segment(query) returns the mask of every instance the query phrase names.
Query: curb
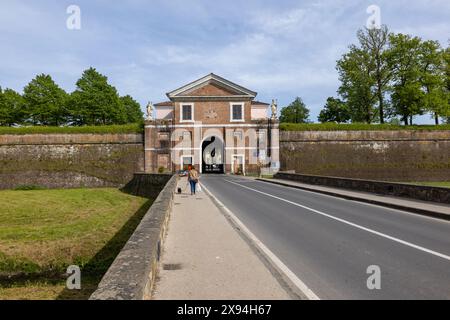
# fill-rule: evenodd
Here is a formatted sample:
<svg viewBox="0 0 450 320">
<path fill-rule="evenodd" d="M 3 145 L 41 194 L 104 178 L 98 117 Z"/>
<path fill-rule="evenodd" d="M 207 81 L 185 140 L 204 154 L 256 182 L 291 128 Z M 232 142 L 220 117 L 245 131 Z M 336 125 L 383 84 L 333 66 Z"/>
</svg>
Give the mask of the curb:
<svg viewBox="0 0 450 320">
<path fill-rule="evenodd" d="M 204 191 L 222 213 L 232 226 L 257 254 L 269 270 L 275 276 L 277 280 L 283 282 L 279 284 L 287 291 L 297 299 L 302 300 L 320 300 L 320 298 L 299 279 L 298 277 L 274 255 L 242 222 L 219 200 L 204 186 L 203 187 Z"/>
<path fill-rule="evenodd" d="M 273 181 L 266 179 L 258 178 L 255 180 L 259 181 L 279 185 L 288 187 L 298 189 L 319 193 L 332 196 L 360 202 L 373 204 L 381 206 L 395 209 L 409 212 L 421 215 L 440 219 L 450 221 L 450 214 L 441 213 L 429 210 L 411 207 L 389 203 L 385 202 L 347 195 L 344 195 L 340 193 L 329 191 L 319 190 L 302 186 L 290 185 L 292 184 L 277 181 Z"/>
</svg>

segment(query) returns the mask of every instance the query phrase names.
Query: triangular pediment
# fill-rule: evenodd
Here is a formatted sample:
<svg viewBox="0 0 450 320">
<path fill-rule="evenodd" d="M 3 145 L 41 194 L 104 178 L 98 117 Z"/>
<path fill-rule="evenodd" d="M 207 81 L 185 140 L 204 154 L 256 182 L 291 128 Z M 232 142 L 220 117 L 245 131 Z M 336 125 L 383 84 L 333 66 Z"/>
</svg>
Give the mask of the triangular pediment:
<svg viewBox="0 0 450 320">
<path fill-rule="evenodd" d="M 167 94 L 167 95 L 171 100 L 179 98 L 192 98 L 196 97 L 200 98 L 211 97 L 230 97 L 255 98 L 257 93 L 247 89 L 232 82 L 213 74 L 207 76 L 190 83 Z"/>
<path fill-rule="evenodd" d="M 242 92 L 236 91 L 238 90 L 233 90 L 230 88 L 222 87 L 216 83 L 212 81 L 210 82 L 192 90 L 187 91 L 183 93 L 182 94 L 186 96 L 225 96 L 242 95 Z"/>
</svg>

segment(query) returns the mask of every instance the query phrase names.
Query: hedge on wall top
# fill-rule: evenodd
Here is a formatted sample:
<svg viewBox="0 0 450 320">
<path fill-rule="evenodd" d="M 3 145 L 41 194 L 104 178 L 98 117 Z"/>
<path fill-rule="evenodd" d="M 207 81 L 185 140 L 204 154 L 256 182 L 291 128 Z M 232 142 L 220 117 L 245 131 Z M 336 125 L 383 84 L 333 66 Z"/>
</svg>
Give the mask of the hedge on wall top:
<svg viewBox="0 0 450 320">
<path fill-rule="evenodd" d="M 92 126 L 66 127 L 52 127 L 42 126 L 20 127 L 0 127 L 0 134 L 24 135 L 27 134 L 87 134 L 116 134 L 139 133 L 143 133 L 143 124 L 129 124 L 126 125 Z M 279 128 L 283 131 L 358 131 L 381 130 L 450 130 L 450 125 L 423 125 L 407 126 L 384 124 L 361 124 L 363 123 L 347 124 L 326 123 L 318 124 L 301 124 L 281 123 Z"/>
<path fill-rule="evenodd" d="M 98 126 L 90 126 L 68 127 L 52 127 L 42 126 L 20 127 L 16 128 L 10 127 L 0 127 L 0 134 L 24 135 L 27 134 L 124 134 L 139 133 L 143 133 L 143 126 L 140 124 L 129 124 L 127 125 L 120 125 Z"/>
<path fill-rule="evenodd" d="M 358 131 L 381 130 L 385 131 L 390 130 L 450 130 L 450 125 L 418 125 L 408 126 L 385 124 L 366 124 L 362 123 L 344 124 L 331 123 L 311 124 L 303 124 L 285 123 L 281 123 L 279 128 L 283 131 Z"/>
</svg>

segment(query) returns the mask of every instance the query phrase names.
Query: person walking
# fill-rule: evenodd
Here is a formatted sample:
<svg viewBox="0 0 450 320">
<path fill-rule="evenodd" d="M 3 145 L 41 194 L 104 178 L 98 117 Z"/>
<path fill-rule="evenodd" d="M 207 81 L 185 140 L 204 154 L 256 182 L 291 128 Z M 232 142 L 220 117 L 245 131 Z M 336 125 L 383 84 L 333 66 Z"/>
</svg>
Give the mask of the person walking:
<svg viewBox="0 0 450 320">
<path fill-rule="evenodd" d="M 191 188 L 191 195 L 195 195 L 196 193 L 196 186 L 199 181 L 199 174 L 194 165 L 189 172 L 188 176 L 188 180 L 190 184 Z"/>
</svg>

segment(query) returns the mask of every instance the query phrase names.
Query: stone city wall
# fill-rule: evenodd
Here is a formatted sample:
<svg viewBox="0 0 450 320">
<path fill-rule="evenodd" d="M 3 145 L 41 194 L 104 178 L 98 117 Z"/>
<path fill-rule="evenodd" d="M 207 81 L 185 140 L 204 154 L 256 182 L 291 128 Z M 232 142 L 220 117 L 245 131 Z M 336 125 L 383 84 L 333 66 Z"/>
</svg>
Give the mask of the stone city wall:
<svg viewBox="0 0 450 320">
<path fill-rule="evenodd" d="M 132 179 L 134 173 L 144 170 L 144 143 L 142 134 L 32 134 L 28 135 L 0 135 L 0 189 L 9 189 L 33 185 L 51 188 L 99 187 L 116 187 L 125 185 Z"/>
<path fill-rule="evenodd" d="M 446 130 L 439 131 L 402 130 L 398 131 L 289 131 L 281 132 L 280 141 L 281 171 L 294 171 L 301 174 L 314 175 L 406 182 L 425 181 L 450 181 L 450 131 Z"/>
</svg>

